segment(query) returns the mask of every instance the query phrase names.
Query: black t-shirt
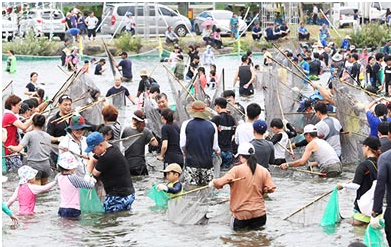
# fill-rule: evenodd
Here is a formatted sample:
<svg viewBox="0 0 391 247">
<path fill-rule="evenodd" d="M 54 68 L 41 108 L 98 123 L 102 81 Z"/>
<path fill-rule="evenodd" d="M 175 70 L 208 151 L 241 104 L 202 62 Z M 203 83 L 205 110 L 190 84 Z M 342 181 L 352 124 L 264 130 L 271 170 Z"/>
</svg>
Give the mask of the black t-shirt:
<svg viewBox="0 0 391 247">
<path fill-rule="evenodd" d="M 114 146 L 108 147 L 105 154 L 99 157 L 93 156 L 98 159 L 97 166 L 96 164 L 95 169 L 102 173 L 99 177 L 104 184 L 104 188 L 107 194 L 113 196 L 119 196 L 124 197 L 135 193 L 127 162 L 125 158 L 119 149 Z"/>
<path fill-rule="evenodd" d="M 68 125 L 68 120 L 62 121 L 57 121 L 52 123 L 52 121 L 60 117 L 61 117 L 58 111 L 57 114 L 51 118 L 49 120 L 47 126 L 47 133 L 52 136 L 55 137 L 65 136 L 66 135 L 66 131 L 65 129 Z"/>
<path fill-rule="evenodd" d="M 150 89 L 151 85 L 151 84 L 147 77 L 145 77 L 141 80 L 140 80 L 138 88 L 138 92 L 143 92 Z"/>
<path fill-rule="evenodd" d="M 192 67 L 195 72 L 198 67 L 198 63 L 196 63 L 192 62 L 192 64 L 191 62 L 187 73 L 186 76 L 190 78 L 193 78 L 194 74 L 191 70 Z"/>
<path fill-rule="evenodd" d="M 145 151 L 145 146 L 150 142 L 153 137 L 152 133 L 148 128 L 144 128 L 144 129 L 141 133 L 136 129 L 130 127 L 126 127 L 123 131 L 121 138 L 125 138 L 132 135 L 142 133 L 144 134 L 140 136 L 123 142 L 123 146 L 125 147 L 125 156 L 129 166 L 130 172 L 133 175 L 146 175 L 146 170 Z"/>
<path fill-rule="evenodd" d="M 356 198 L 354 202 L 354 206 L 356 210 L 359 210 L 358 203 L 357 205 L 357 200 L 361 198 L 361 196 L 371 188 L 373 181 L 377 179 L 377 165 L 376 158 L 368 158 L 368 159 L 360 163 L 356 169 L 355 174 L 353 181 L 353 183 L 361 185 L 360 186 L 356 193 Z"/>
<path fill-rule="evenodd" d="M 169 164 L 172 163 L 177 163 L 181 165 L 183 165 L 183 155 L 179 145 L 180 135 L 180 129 L 178 125 L 176 124 L 166 124 L 162 126 L 161 131 L 161 137 L 162 141 L 166 140 L 168 141 L 168 145 L 166 153 L 165 152 L 164 162 Z"/>
<path fill-rule="evenodd" d="M 35 85 L 31 82 L 29 82 L 26 86 L 26 87 L 29 91 L 30 92 L 35 92 L 37 89 Z"/>
<path fill-rule="evenodd" d="M 314 75 L 318 76 L 320 73 L 321 68 L 321 64 L 319 60 L 315 59 L 317 60 L 315 60 L 311 62 L 310 61 L 309 67 L 310 65 L 310 75 Z"/>
<path fill-rule="evenodd" d="M 102 65 L 98 64 L 97 64 L 95 68 L 95 70 L 94 74 L 97 75 L 102 75 L 102 73 L 100 72 L 102 69 Z"/>
<path fill-rule="evenodd" d="M 232 137 L 235 133 L 235 119 L 230 115 L 225 112 L 221 112 L 220 114 L 214 117 L 213 117 L 211 121 L 215 123 L 217 127 L 218 133 L 218 144 L 222 151 L 231 151 L 232 153 Z"/>
</svg>

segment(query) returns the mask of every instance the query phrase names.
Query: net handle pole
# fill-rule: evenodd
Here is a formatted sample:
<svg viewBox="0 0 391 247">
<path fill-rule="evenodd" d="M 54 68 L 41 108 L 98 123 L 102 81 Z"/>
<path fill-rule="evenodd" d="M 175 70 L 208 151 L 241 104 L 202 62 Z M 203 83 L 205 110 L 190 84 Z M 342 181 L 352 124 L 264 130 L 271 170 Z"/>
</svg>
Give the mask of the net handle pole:
<svg viewBox="0 0 391 247">
<path fill-rule="evenodd" d="M 73 155 L 78 157 L 81 158 L 88 160 L 91 159 L 88 156 L 82 155 L 74 152 L 68 149 L 64 148 L 62 148 L 57 145 L 41 142 L 40 143 L 41 145 L 45 145 L 55 149 L 57 149 L 64 152 L 69 152 Z"/>
<path fill-rule="evenodd" d="M 110 141 L 108 142 L 111 144 L 112 144 L 123 141 L 129 140 L 129 139 L 143 135 L 145 133 L 137 133 L 139 134 L 135 134 L 121 139 Z"/>
<path fill-rule="evenodd" d="M 13 80 L 11 80 L 2 90 L 3 93 L 13 82 Z"/>
<path fill-rule="evenodd" d="M 196 101 L 196 99 L 190 92 L 182 82 L 178 80 L 178 78 L 164 65 L 162 65 L 173 78 L 175 78 L 175 79 L 181 86 L 186 92 L 193 100 L 194 101 Z"/>
<path fill-rule="evenodd" d="M 284 114 L 282 107 L 282 105 L 281 101 L 278 87 L 276 87 L 277 100 L 278 100 L 280 110 L 282 117 L 283 120 L 286 120 Z M 292 158 L 295 159 L 295 154 L 294 154 L 291 140 L 288 137 L 289 146 L 290 151 L 289 152 Z"/>
<path fill-rule="evenodd" d="M 178 195 L 175 195 L 169 198 L 170 199 L 176 198 L 182 196 L 192 193 L 196 192 L 201 190 L 210 188 L 209 185 L 205 185 L 205 186 L 200 187 L 183 193 Z M 230 180 L 230 183 L 235 182 L 246 178 L 244 177 L 240 177 L 242 178 L 237 178 L 232 180 L 231 182 Z"/>
<path fill-rule="evenodd" d="M 293 216 L 304 209 L 316 202 L 320 200 L 326 196 L 332 193 L 334 189 L 331 190 L 323 194 L 317 198 L 310 202 L 306 204 L 306 205 L 290 214 L 290 215 L 284 218 L 283 220 L 287 220 L 289 218 Z M 350 180 L 344 183 L 349 183 L 353 181 L 354 180 Z"/>
</svg>

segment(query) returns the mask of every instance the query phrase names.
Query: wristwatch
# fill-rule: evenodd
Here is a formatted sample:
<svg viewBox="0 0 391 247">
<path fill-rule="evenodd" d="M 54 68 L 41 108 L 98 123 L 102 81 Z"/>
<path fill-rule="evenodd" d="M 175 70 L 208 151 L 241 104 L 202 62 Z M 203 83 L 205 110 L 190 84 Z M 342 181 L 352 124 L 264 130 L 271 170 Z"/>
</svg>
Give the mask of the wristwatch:
<svg viewBox="0 0 391 247">
<path fill-rule="evenodd" d="M 371 216 L 374 218 L 381 214 L 382 213 L 372 212 Z"/>
</svg>

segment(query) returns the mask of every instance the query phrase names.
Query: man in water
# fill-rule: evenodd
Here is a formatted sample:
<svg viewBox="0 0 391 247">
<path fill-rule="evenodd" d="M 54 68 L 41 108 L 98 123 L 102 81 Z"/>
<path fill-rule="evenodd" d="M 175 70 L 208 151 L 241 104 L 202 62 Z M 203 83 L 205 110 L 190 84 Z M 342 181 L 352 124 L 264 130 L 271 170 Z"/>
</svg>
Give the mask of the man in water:
<svg viewBox="0 0 391 247">
<path fill-rule="evenodd" d="M 94 155 L 92 156 L 91 161 L 94 167 L 92 171 L 86 175 L 85 179 L 88 180 L 91 176 L 98 177 L 103 183 L 106 194 L 104 203 L 103 205 L 106 212 L 116 212 L 120 211 L 131 210 L 131 206 L 135 198 L 135 192 L 129 170 L 128 163 L 126 159 L 119 149 L 119 148 L 110 144 L 106 141 L 101 133 L 97 132 L 92 132 L 87 138 L 87 147 L 85 151 L 87 153 L 93 152 Z"/>
<path fill-rule="evenodd" d="M 210 115 L 210 113 L 206 110 L 206 106 L 204 102 L 197 100 L 191 106 L 188 110 L 189 113 L 193 118 L 183 122 L 180 133 L 180 147 L 185 157 L 186 166 L 185 169 L 185 179 L 189 184 L 202 185 L 208 184 L 213 178 L 213 164 L 212 157 L 213 151 L 216 155 L 220 155 L 220 149 L 218 145 L 218 133 L 216 125 L 212 122 L 208 120 Z"/>
<path fill-rule="evenodd" d="M 240 83 L 239 84 L 239 95 L 242 96 L 246 97 L 250 96 L 254 94 L 254 90 L 253 83 L 255 79 L 255 71 L 253 67 L 249 65 L 249 60 L 248 56 L 245 55 L 241 57 L 242 64 L 237 70 L 234 77 L 233 85 L 234 89 L 239 78 Z"/>
<path fill-rule="evenodd" d="M 334 177 L 340 175 L 342 172 L 342 165 L 337 154 L 333 148 L 329 143 L 324 140 L 318 138 L 317 135 L 318 130 L 313 124 L 309 124 L 304 127 L 303 134 L 308 143 L 305 149 L 304 153 L 300 159 L 292 162 L 287 162 L 280 165 L 279 167 L 284 170 L 288 169 L 290 167 L 304 166 L 311 156 L 312 156 L 315 162 L 310 162 L 310 166 L 318 166 L 321 173 L 327 174 L 327 177 Z"/>
<path fill-rule="evenodd" d="M 117 108 L 121 108 L 122 106 L 126 105 L 126 101 L 125 97 L 126 97 L 135 105 L 136 103 L 134 99 L 130 94 L 127 88 L 121 85 L 122 84 L 121 77 L 117 76 L 115 79 L 115 85 L 107 91 L 106 97 L 108 97 L 112 95 L 117 94 L 121 92 L 124 92 L 124 98 L 123 102 L 116 100 L 118 98 L 114 96 L 113 103 Z"/>
<path fill-rule="evenodd" d="M 119 56 L 121 56 L 122 60 L 118 64 L 115 60 L 113 61 L 115 66 L 121 70 L 122 70 L 122 81 L 127 82 L 131 82 L 133 77 L 132 74 L 132 64 L 130 60 L 128 58 L 128 54 L 124 51 L 120 53 Z"/>
</svg>

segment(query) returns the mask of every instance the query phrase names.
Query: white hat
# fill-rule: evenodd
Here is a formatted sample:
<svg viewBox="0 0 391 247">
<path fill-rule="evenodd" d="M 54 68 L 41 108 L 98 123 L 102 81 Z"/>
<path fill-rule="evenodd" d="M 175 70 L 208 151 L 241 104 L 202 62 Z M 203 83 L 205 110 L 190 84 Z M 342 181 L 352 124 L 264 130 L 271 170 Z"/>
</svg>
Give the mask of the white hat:
<svg viewBox="0 0 391 247">
<path fill-rule="evenodd" d="M 30 180 L 36 177 L 36 176 L 38 172 L 37 170 L 32 168 L 32 167 L 25 165 L 18 169 L 18 175 L 20 179 L 19 182 L 19 184 L 24 184 L 26 183 Z"/>
<path fill-rule="evenodd" d="M 75 168 L 78 166 L 78 162 L 75 157 L 74 155 L 69 152 L 64 152 L 59 155 L 59 159 L 58 164 L 61 168 L 68 170 L 70 170 Z"/>
<path fill-rule="evenodd" d="M 304 131 L 303 134 L 312 133 L 316 133 L 317 131 L 317 130 L 316 126 L 312 124 L 309 124 L 304 127 Z"/>
<path fill-rule="evenodd" d="M 244 142 L 246 143 L 241 143 L 238 148 L 237 154 L 234 156 L 237 157 L 240 155 L 249 155 L 254 154 L 255 150 L 254 146 L 250 143 L 248 142 Z M 252 152 L 251 150 L 252 148 Z"/>
</svg>

